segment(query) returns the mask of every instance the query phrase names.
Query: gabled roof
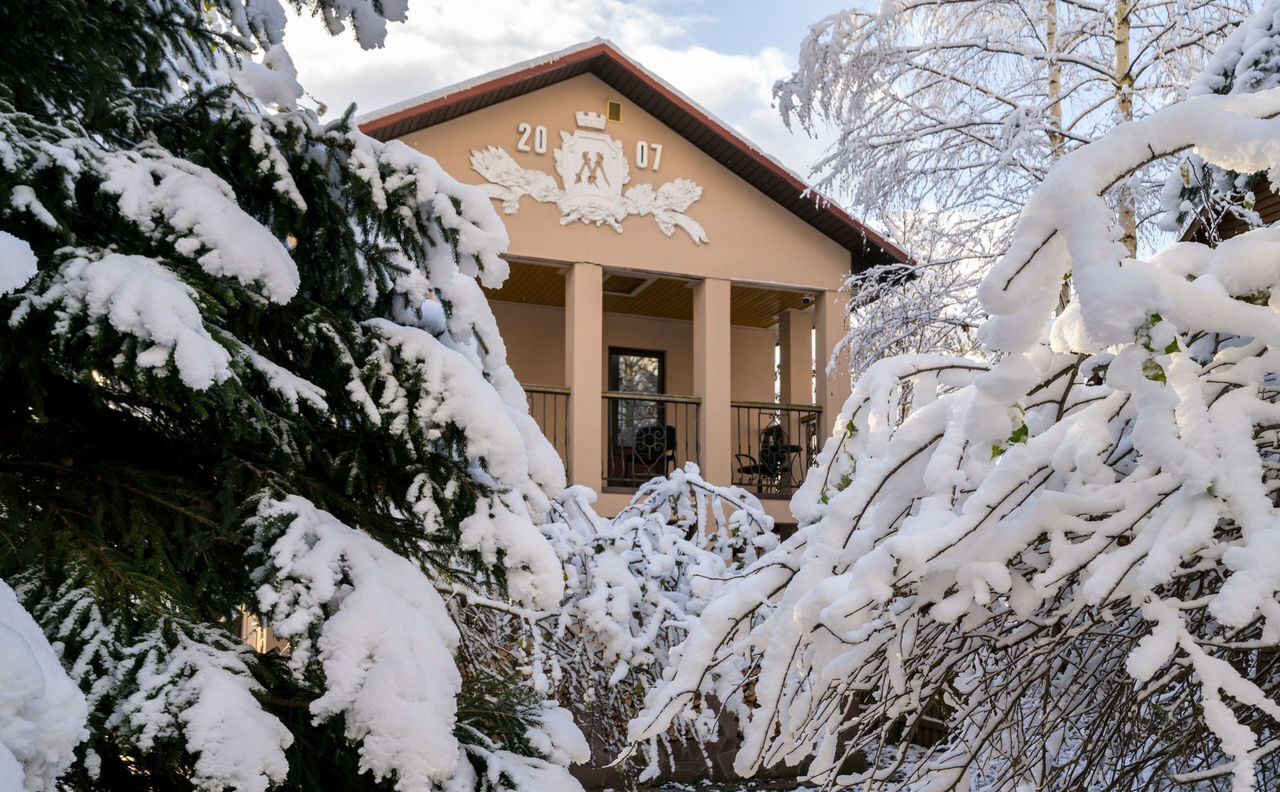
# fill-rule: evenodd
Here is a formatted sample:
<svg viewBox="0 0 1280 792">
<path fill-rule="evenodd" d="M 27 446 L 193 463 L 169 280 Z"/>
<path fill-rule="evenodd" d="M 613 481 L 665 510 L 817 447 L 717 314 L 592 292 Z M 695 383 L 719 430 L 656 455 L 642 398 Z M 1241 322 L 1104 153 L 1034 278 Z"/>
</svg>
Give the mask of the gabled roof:
<svg viewBox="0 0 1280 792">
<path fill-rule="evenodd" d="M 716 161 L 853 254 L 853 266 L 858 269 L 892 260 L 906 262 L 910 258 L 903 250 L 813 190 L 802 179 L 682 93 L 636 63 L 607 40 L 597 39 L 365 114 L 357 119 L 364 133 L 386 141 L 590 72 L 643 110 L 658 119 Z"/>
</svg>

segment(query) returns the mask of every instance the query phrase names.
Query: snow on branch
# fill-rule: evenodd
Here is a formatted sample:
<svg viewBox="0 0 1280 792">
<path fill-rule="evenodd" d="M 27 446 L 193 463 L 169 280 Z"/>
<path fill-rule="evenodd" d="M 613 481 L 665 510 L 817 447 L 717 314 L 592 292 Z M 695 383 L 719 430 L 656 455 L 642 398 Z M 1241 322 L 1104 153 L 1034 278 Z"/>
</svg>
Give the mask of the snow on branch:
<svg viewBox="0 0 1280 792">
<path fill-rule="evenodd" d="M 53 331 L 60 336 L 73 336 L 77 325 L 84 321 L 91 329 L 104 325 L 135 341 L 134 361 L 140 369 L 162 369 L 172 362 L 184 386 L 201 391 L 232 377 L 230 352 L 212 336 L 197 305 L 195 291 L 161 263 L 142 256 L 109 253 L 95 259 L 82 256 L 72 257 L 40 284 L 19 305 L 10 321 L 17 324 L 32 310 L 55 311 L 57 318 Z"/>
<path fill-rule="evenodd" d="M 296 266 L 282 242 L 237 204 L 231 187 L 208 171 L 160 150 L 143 150 L 104 155 L 93 152 L 80 154 L 84 158 L 100 157 L 95 166 L 103 179 L 101 190 L 116 197 L 121 216 L 135 223 L 145 233 L 172 240 L 178 252 L 194 256 L 201 267 L 212 275 L 234 278 L 244 284 L 256 284 L 270 301 L 283 304 L 296 295 L 300 280 Z"/>
<path fill-rule="evenodd" d="M 783 118 L 816 135 L 835 130 L 833 146 L 815 168 L 822 185 L 846 189 L 854 208 L 863 214 L 909 228 L 905 241 L 923 261 L 964 254 L 983 256 L 1008 239 L 1009 220 L 1056 159 L 1124 121 L 1143 116 L 1173 101 L 1198 72 L 1205 56 L 1250 12 L 1247 2 L 1166 3 L 1161 0 L 1131 0 L 1123 5 L 1049 1 L 1031 4 L 1011 0 L 897 0 L 869 8 L 850 8 L 816 22 L 801 46 L 797 71 L 773 89 Z M 942 222 L 913 222 L 919 214 L 940 215 Z"/>
<path fill-rule="evenodd" d="M 1021 209 L 1057 160 L 1121 123 L 1146 116 L 1176 100 L 1197 75 L 1205 58 L 1249 13 L 1251 4 L 1237 0 L 1186 3 L 1157 0 L 1093 3 L 1070 0 L 896 0 L 839 11 L 815 23 L 801 45 L 796 71 L 773 88 L 782 119 L 832 143 L 812 169 L 819 182 L 867 221 L 881 226 L 919 261 L 907 280 L 892 265 L 854 274 L 847 287 L 853 299 L 849 333 L 839 352 L 849 354 L 855 376 L 886 354 L 919 353 L 976 354 L 979 345 L 972 332 L 984 314 L 974 292 L 984 273 L 1006 248 Z M 1139 170 L 1107 191 L 1131 251 L 1140 242 L 1161 241 L 1147 219 L 1158 212 L 1154 192 L 1144 189 L 1168 173 L 1167 163 Z"/>
<path fill-rule="evenodd" d="M 1151 162 L 1194 148 L 1201 156 L 1224 167 L 1242 171 L 1267 170 L 1280 161 L 1280 89 L 1238 96 L 1205 95 L 1189 99 L 1141 120 L 1117 127 L 1105 139 L 1067 157 L 1045 180 L 1021 214 L 1008 250 L 982 283 L 978 296 L 993 319 L 982 328 L 982 339 L 990 348 L 1017 352 L 1032 344 L 1056 306 L 1060 282 L 1069 272 L 1088 336 L 1072 339 L 1085 352 L 1128 340 L 1148 316 L 1163 309 L 1161 294 L 1149 277 L 1124 266 L 1128 253 L 1107 230 L 1113 213 L 1102 196 L 1109 188 Z"/>
<path fill-rule="evenodd" d="M 307 11 L 320 18 L 331 34 L 336 36 L 345 32 L 347 23 L 352 26 L 357 41 L 364 50 L 383 47 L 387 31 L 387 22 L 403 22 L 407 20 L 408 0 L 220 0 L 231 24 L 243 37 L 255 39 L 265 47 L 280 44 L 283 39 L 287 19 L 283 7 L 285 2 L 297 11 Z"/>
<path fill-rule="evenodd" d="M 163 619 L 152 628 L 137 631 L 136 614 L 104 614 L 95 594 L 74 576 L 56 591 L 43 590 L 34 574 L 23 578 L 23 600 L 58 647 L 69 676 L 79 685 L 94 716 L 95 736 L 109 735 L 138 754 L 176 748 L 192 757 L 190 773 L 195 789 L 262 792 L 284 781 L 289 769 L 285 751 L 293 742 L 293 736 L 275 716 L 265 711 L 254 695 L 262 690 L 249 671 L 253 653 L 227 631 L 192 623 L 175 616 Z M 101 760 L 90 748 L 84 762 L 90 778 L 97 778 Z"/>
<path fill-rule="evenodd" d="M 33 792 L 54 792 L 57 779 L 74 761 L 74 748 L 86 737 L 87 706 L 83 695 L 62 668 L 54 649 L 7 584 L 0 579 L 0 693 L 0 788 Z"/>
<path fill-rule="evenodd" d="M 702 479 L 696 465 L 690 464 L 666 477 L 657 477 L 640 487 L 630 504 L 611 519 L 600 518 L 593 509 L 594 492 L 574 486 L 561 496 L 545 529 L 566 565 L 568 595 L 548 633 L 540 638 L 546 647 L 535 660 L 542 684 L 549 684 L 606 752 L 593 758 L 602 765 L 620 758 L 625 773 L 637 773 L 642 782 L 658 773 L 663 762 L 673 760 L 672 745 L 709 740 L 717 731 L 718 710 L 674 721 L 670 734 L 654 734 L 641 751 L 641 767 L 632 763 L 622 728 L 671 660 L 670 650 L 688 635 L 701 611 L 720 589 L 777 542 L 772 520 L 753 496 L 738 487 L 717 487 Z M 742 708 L 742 695 L 724 697 L 721 706 Z M 726 677 L 737 673 L 732 662 L 720 670 Z"/>
<path fill-rule="evenodd" d="M 1206 162 L 1193 151 L 1182 156 L 1178 168 L 1170 175 L 1160 196 L 1165 214 L 1160 223 L 1169 231 L 1187 231 L 1195 220 L 1201 226 L 1196 230 L 1207 238 L 1216 239 L 1223 227 L 1235 222 L 1247 227 L 1262 225 L 1262 218 L 1255 209 L 1257 199 L 1266 186 L 1262 174 L 1219 167 Z M 1188 92 L 1188 96 L 1211 94 L 1248 94 L 1275 88 L 1280 82 L 1280 73 L 1274 67 L 1277 52 L 1280 48 L 1280 4 L 1268 1 L 1260 11 L 1243 24 L 1218 48 Z"/>
<path fill-rule="evenodd" d="M 915 354 L 880 361 L 860 378 L 814 471 L 792 502 L 800 531 L 726 582 L 704 606 L 629 730 L 632 741 L 652 738 L 679 719 L 749 690 L 752 702 L 739 711 L 744 738 L 734 768 L 746 776 L 779 764 L 804 764 L 813 781 L 872 789 L 1173 789 L 1185 782 L 1227 783 L 1235 790 L 1273 789 L 1280 775 L 1275 748 L 1280 745 L 1280 573 L 1276 572 L 1280 438 L 1280 232 L 1261 228 L 1215 246 L 1180 242 L 1144 258 L 1128 256 L 1102 194 L 1146 164 L 1190 148 L 1218 166 L 1265 171 L 1280 161 L 1280 89 L 1243 96 L 1201 96 L 1116 129 L 1056 164 L 1019 218 L 1008 251 L 980 287 L 990 318 L 979 335 L 998 354 L 993 363 Z M 1073 292 L 1064 311 L 1055 313 L 1066 276 Z"/>
<path fill-rule="evenodd" d="M 360 767 L 378 779 L 395 778 L 398 790 L 430 789 L 433 783 L 448 781 L 458 769 L 461 749 L 453 733 L 461 679 L 452 656 L 460 636 L 431 580 L 413 563 L 296 495 L 277 500 L 263 498 L 256 518 L 260 555 L 258 607 L 270 620 L 276 635 L 291 643 L 289 663 L 300 676 L 313 668 L 324 676 L 324 693 L 309 706 L 317 722 L 341 715 L 347 738 L 360 744 Z"/>
<path fill-rule="evenodd" d="M 178 739 L 195 757 L 192 780 L 196 789 L 212 791 L 227 789 L 248 792 L 262 792 L 284 781 L 289 769 L 284 752 L 293 742 L 293 736 L 277 718 L 263 711 L 253 694 L 260 689 L 250 675 L 246 657 L 250 651 L 229 635 L 205 635 L 198 641 L 178 630 L 171 636 L 161 629 L 143 635 L 118 657 L 117 679 L 136 688 L 121 700 L 106 726 L 129 735 L 133 746 L 142 751 L 152 750 L 159 739 Z"/>
<path fill-rule="evenodd" d="M 539 595 L 535 590 L 541 575 L 555 581 L 555 561 L 541 537 L 529 530 L 534 545 L 521 547 L 515 535 L 500 536 L 503 529 L 501 513 L 514 512 L 529 527 L 529 508 L 539 515 L 548 509 L 546 494 L 536 479 L 552 477 L 532 464 L 546 461 L 528 453 L 527 448 L 540 451 L 545 443 L 532 443 L 517 422 L 529 414 L 524 398 L 514 410 L 486 380 L 483 373 L 462 354 L 427 331 L 376 318 L 365 324 L 376 337 L 384 363 L 378 395 L 380 406 L 391 418 L 391 432 L 408 437 L 408 422 L 414 421 L 433 433 L 450 424 L 460 427 L 465 438 L 464 454 L 475 465 L 484 469 L 487 482 L 498 487 L 509 487 L 517 497 L 513 500 L 495 496 L 489 509 L 476 511 L 476 520 L 486 517 L 485 526 L 475 523 L 473 532 L 464 527 L 466 549 L 478 549 L 492 560 L 498 547 L 505 549 L 511 574 L 518 577 L 521 569 L 528 569 L 535 577 L 519 585 L 518 598 L 534 598 L 549 606 L 558 601 L 562 592 L 556 587 Z M 409 368 L 412 386 L 398 378 L 393 362 Z"/>
</svg>

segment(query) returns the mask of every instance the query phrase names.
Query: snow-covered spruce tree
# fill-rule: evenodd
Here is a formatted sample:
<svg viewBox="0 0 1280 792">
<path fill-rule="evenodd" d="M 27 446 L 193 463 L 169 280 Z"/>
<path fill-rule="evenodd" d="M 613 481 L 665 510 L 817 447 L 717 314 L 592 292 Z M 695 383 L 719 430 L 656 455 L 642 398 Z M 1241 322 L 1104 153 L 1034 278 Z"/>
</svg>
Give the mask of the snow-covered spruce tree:
<svg viewBox="0 0 1280 792">
<path fill-rule="evenodd" d="M 5 677 L 0 684 L 0 788 L 7 790 L 52 790 L 56 780 L 74 760 L 73 749 L 85 738 L 86 699 L 61 666 L 53 648 L 31 617 L 19 604 L 11 588 L 0 580 L 0 666 Z"/>
<path fill-rule="evenodd" d="M 1008 251 L 982 283 L 980 297 L 990 316 L 979 332 L 997 363 L 923 354 L 886 359 L 860 379 L 815 470 L 793 501 L 801 529 L 722 589 L 675 652 L 667 677 L 630 728 L 632 739 L 645 739 L 699 700 L 750 697 L 736 768 L 747 775 L 779 762 L 808 762 L 813 777 L 835 788 L 931 790 L 1275 789 L 1280 782 L 1280 508 L 1280 230 L 1258 229 L 1214 247 L 1179 242 L 1143 259 L 1129 257 L 1105 194 L 1148 163 L 1193 149 L 1208 163 L 1245 174 L 1280 165 L 1280 88 L 1246 95 L 1202 95 L 1115 129 L 1055 165 L 1022 213 Z M 945 727 L 941 741 L 924 748 L 911 738 L 932 720 Z M 1071 303 L 1058 314 L 1059 286 L 1068 275 L 1074 285 Z M 905 418 L 898 409 L 904 388 L 913 396 Z"/>
<path fill-rule="evenodd" d="M 277 0 L 115 0 L 111 2 L 14 0 L 0 9 L 0 373 L 6 386 L 0 399 L 0 573 L 42 629 L 85 700 L 77 704 L 47 661 L 51 654 L 0 591 L 0 778 L 44 790 L 67 765 L 59 789 L 399 789 L 574 788 L 564 768 L 573 734 L 561 711 L 518 680 L 497 679 L 459 654 L 458 604 L 438 592 L 465 589 L 532 608 L 556 606 L 563 592 L 562 566 L 537 527 L 563 483 L 563 469 L 528 414 L 479 284 L 501 284 L 506 235 L 486 196 L 451 179 L 431 160 L 398 143 L 380 144 L 355 131 L 348 115 L 329 124 L 295 103 L 302 94 L 283 46 L 284 11 Z M 377 45 L 388 21 L 405 17 L 404 0 L 294 0 L 293 8 L 319 16 L 335 35 L 349 23 L 364 46 Z M 271 624 L 289 652 L 257 657 L 238 644 L 232 623 L 241 607 Z"/>
<path fill-rule="evenodd" d="M 972 330 L 981 313 L 974 294 L 978 280 L 1006 246 L 1018 212 L 1055 160 L 1123 121 L 1141 117 L 1180 98 L 1214 48 L 1251 9 L 1248 0 L 1109 0 L 1097 3 L 1056 0 L 886 0 L 830 15 L 815 24 L 801 46 L 798 70 L 774 88 L 784 120 L 817 134 L 835 133 L 835 144 L 815 166 L 819 187 L 847 196 L 853 210 L 888 227 L 915 258 L 913 288 L 896 289 L 900 267 L 876 268 L 853 278 L 849 289 L 865 298 L 855 301 L 849 350 L 855 375 L 885 355 L 912 352 L 964 353 L 975 346 Z M 1143 170 L 1108 193 L 1134 248 L 1134 238 L 1157 206 L 1144 182 L 1164 175 Z"/>
</svg>

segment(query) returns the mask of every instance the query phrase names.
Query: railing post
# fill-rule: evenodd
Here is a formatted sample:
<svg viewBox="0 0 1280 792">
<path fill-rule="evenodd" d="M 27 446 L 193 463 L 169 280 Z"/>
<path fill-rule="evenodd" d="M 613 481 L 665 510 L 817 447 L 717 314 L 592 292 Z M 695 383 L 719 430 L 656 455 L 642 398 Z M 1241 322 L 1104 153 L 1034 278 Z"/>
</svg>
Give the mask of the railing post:
<svg viewBox="0 0 1280 792">
<path fill-rule="evenodd" d="M 694 392 L 701 399 L 698 434 L 699 438 L 699 464 L 705 479 L 715 484 L 729 484 L 732 458 L 730 390 L 731 374 L 730 335 L 730 282 L 722 279 L 705 279 L 694 286 Z"/>
<path fill-rule="evenodd" d="M 820 443 L 829 436 L 839 413 L 850 393 L 850 377 L 847 357 L 843 356 L 837 362 L 835 373 L 828 375 L 827 369 L 834 347 L 843 338 L 845 331 L 845 307 L 839 290 L 828 290 L 818 295 L 815 306 L 816 354 L 815 368 L 818 403 L 823 407 Z"/>
<path fill-rule="evenodd" d="M 568 462 L 569 482 L 600 490 L 602 485 L 602 431 L 603 311 L 602 268 L 597 264 L 580 262 L 572 265 L 567 275 L 565 306 L 565 367 L 567 384 L 570 390 L 569 411 Z"/>
</svg>

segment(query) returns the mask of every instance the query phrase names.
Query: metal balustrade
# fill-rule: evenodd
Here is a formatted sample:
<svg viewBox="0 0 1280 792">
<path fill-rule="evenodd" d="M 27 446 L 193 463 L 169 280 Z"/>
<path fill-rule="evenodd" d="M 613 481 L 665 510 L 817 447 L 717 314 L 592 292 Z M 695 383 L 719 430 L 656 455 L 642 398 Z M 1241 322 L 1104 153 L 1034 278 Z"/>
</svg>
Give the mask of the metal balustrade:
<svg viewBox="0 0 1280 792">
<path fill-rule="evenodd" d="M 821 407 L 814 405 L 780 404 L 758 402 L 733 402 L 732 439 L 736 448 L 732 470 L 732 482 L 761 497 L 789 498 L 803 481 L 807 470 L 812 466 L 819 449 L 819 429 L 821 422 Z"/>
<path fill-rule="evenodd" d="M 525 385 L 524 387 L 531 415 L 542 431 L 544 435 L 557 451 L 563 463 L 567 466 L 569 442 L 569 405 L 570 391 L 566 388 L 535 385 Z"/>
<path fill-rule="evenodd" d="M 622 392 L 604 392 L 603 396 L 605 428 L 604 458 L 605 484 L 607 488 L 634 488 L 657 476 L 664 476 L 687 462 L 699 462 L 699 440 L 700 400 L 696 397 L 661 394 L 642 394 Z"/>
<path fill-rule="evenodd" d="M 701 399 L 692 396 L 605 391 L 603 395 L 603 465 L 606 489 L 634 489 L 655 476 L 664 476 L 689 461 L 702 464 L 699 431 Z M 730 482 L 764 498 L 790 498 L 803 481 L 819 452 L 820 406 L 755 402 L 733 402 L 730 440 L 733 451 Z M 569 389 L 528 384 L 525 388 L 531 415 L 566 464 L 570 434 Z"/>
</svg>

